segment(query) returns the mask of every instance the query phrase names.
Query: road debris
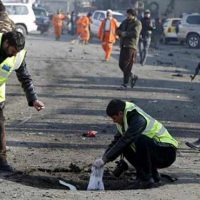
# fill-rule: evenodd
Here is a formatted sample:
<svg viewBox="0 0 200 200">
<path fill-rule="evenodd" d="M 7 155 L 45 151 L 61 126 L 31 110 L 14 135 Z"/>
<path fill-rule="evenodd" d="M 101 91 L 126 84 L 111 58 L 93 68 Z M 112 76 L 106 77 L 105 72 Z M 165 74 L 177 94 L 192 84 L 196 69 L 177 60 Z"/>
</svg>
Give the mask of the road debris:
<svg viewBox="0 0 200 200">
<path fill-rule="evenodd" d="M 177 74 L 172 74 L 172 76 L 177 77 L 183 77 L 183 74 L 179 73 L 175 73 Z"/>
<path fill-rule="evenodd" d="M 174 54 L 173 53 L 169 53 L 168 56 L 174 56 Z"/>
<path fill-rule="evenodd" d="M 59 182 L 60 184 L 65 186 L 69 188 L 70 190 L 75 191 L 77 190 L 75 186 L 72 185 L 61 180 L 59 180 Z"/>
<path fill-rule="evenodd" d="M 191 77 L 191 81 L 195 79 L 196 75 L 198 75 L 198 74 L 200 70 L 200 63 L 198 63 L 197 67 L 196 67 L 194 75 L 189 76 Z"/>
<path fill-rule="evenodd" d="M 87 137 L 96 137 L 97 131 L 91 130 L 86 133 L 83 133 L 82 136 Z"/>
</svg>

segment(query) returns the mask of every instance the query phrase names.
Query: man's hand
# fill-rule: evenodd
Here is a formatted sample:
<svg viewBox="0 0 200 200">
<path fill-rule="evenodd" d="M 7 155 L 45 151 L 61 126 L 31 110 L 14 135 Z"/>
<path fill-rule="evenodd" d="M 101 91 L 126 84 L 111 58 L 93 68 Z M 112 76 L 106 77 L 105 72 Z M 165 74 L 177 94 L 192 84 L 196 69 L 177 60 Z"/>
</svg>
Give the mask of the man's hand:
<svg viewBox="0 0 200 200">
<path fill-rule="evenodd" d="M 45 108 L 44 103 L 38 100 L 35 100 L 33 103 L 34 108 L 38 111 L 39 111 Z"/>
<path fill-rule="evenodd" d="M 98 158 L 100 159 L 96 159 L 93 164 L 94 167 L 98 168 L 102 167 L 105 163 L 102 158 Z"/>
</svg>

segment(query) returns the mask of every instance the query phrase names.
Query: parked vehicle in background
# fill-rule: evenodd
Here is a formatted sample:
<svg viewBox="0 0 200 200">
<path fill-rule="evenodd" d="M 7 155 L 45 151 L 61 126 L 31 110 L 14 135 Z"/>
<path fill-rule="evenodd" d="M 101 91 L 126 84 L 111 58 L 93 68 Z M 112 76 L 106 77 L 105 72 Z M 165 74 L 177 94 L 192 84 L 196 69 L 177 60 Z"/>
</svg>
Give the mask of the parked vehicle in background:
<svg viewBox="0 0 200 200">
<path fill-rule="evenodd" d="M 163 37 L 165 44 L 166 44 L 172 41 L 178 41 L 177 34 L 177 27 L 179 24 L 181 20 L 181 18 L 170 18 L 166 19 L 166 20 L 163 25 L 164 35 L 164 39 Z"/>
<path fill-rule="evenodd" d="M 28 33 L 33 31 L 37 31 L 36 18 L 33 11 L 32 7 L 30 4 L 16 3 L 4 3 L 5 8 L 8 13 L 9 17 L 12 19 L 16 26 L 16 30 L 24 34 L 24 35 L 28 34 Z"/>
<path fill-rule="evenodd" d="M 192 13 L 194 14 L 187 14 L 183 15 L 182 19 L 178 27 L 178 40 L 183 43 L 183 42 L 187 44 L 190 48 L 200 48 L 200 14 L 196 13 Z"/>
<path fill-rule="evenodd" d="M 92 34 L 97 36 L 98 35 L 98 31 L 102 20 L 104 20 L 106 17 L 106 11 L 104 10 L 97 10 L 93 12 L 92 17 L 91 32 Z M 122 13 L 113 11 L 112 13 L 114 18 L 119 22 L 119 26 L 120 24 L 125 18 L 125 17 Z"/>
<path fill-rule="evenodd" d="M 46 9 L 39 7 L 33 7 L 33 9 L 36 19 L 37 30 L 40 31 L 41 35 L 42 34 L 45 32 L 47 32 L 50 26 L 50 19 L 48 15 L 48 11 L 47 13 Z"/>
</svg>

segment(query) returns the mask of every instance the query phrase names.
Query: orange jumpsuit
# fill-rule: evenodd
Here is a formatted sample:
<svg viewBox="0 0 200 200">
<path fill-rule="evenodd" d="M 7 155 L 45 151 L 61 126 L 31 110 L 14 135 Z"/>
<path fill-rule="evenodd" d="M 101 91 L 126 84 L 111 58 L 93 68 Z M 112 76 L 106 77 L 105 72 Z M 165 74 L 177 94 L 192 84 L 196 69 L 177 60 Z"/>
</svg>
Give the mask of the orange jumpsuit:
<svg viewBox="0 0 200 200">
<path fill-rule="evenodd" d="M 108 30 L 105 30 L 106 22 L 106 21 L 110 19 L 104 19 L 101 24 L 99 28 L 98 35 L 98 36 L 102 42 L 102 47 L 105 52 L 105 59 L 107 62 L 110 58 L 112 51 L 113 44 L 115 43 L 117 37 L 116 32 L 116 31 L 118 27 L 118 23 L 116 19 L 112 18 L 110 20 L 110 26 Z"/>
<path fill-rule="evenodd" d="M 52 21 L 54 29 L 54 32 L 56 39 L 60 39 L 60 37 L 62 33 L 63 21 L 65 18 L 66 17 L 62 14 L 56 14 L 55 16 L 54 14 Z"/>
<path fill-rule="evenodd" d="M 77 26 L 76 30 L 76 34 L 79 36 L 80 36 L 82 28 L 81 22 L 81 18 L 83 17 L 79 17 L 76 21 L 76 26 Z"/>
<path fill-rule="evenodd" d="M 90 21 L 88 17 L 87 16 L 84 16 L 80 17 L 77 21 L 77 33 L 80 37 L 83 42 L 86 43 L 89 41 L 90 35 L 89 27 L 90 25 Z"/>
</svg>

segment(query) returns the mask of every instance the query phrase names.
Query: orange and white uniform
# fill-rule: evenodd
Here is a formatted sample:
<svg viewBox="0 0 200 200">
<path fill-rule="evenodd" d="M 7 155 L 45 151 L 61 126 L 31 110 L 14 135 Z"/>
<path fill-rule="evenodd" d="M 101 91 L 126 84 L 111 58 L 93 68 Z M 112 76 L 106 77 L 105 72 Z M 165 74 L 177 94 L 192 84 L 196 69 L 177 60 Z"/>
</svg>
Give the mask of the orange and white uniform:
<svg viewBox="0 0 200 200">
<path fill-rule="evenodd" d="M 110 58 L 112 51 L 113 44 L 117 41 L 116 40 L 117 36 L 116 31 L 118 27 L 118 23 L 116 19 L 113 18 L 109 19 L 107 18 L 103 20 L 99 28 L 98 35 L 99 39 L 102 41 L 102 47 L 105 52 L 105 59 L 108 61 Z"/>
</svg>

